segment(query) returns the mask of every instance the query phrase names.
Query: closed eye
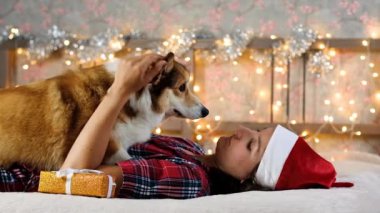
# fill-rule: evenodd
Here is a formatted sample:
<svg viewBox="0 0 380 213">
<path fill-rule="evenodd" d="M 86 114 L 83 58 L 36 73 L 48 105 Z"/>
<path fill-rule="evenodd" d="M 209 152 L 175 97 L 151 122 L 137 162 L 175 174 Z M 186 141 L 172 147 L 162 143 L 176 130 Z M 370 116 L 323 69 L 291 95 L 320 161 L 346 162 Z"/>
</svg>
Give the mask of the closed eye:
<svg viewBox="0 0 380 213">
<path fill-rule="evenodd" d="M 253 139 L 252 139 L 248 142 L 247 147 L 247 148 L 250 152 L 251 150 L 251 146 L 253 142 Z"/>
</svg>

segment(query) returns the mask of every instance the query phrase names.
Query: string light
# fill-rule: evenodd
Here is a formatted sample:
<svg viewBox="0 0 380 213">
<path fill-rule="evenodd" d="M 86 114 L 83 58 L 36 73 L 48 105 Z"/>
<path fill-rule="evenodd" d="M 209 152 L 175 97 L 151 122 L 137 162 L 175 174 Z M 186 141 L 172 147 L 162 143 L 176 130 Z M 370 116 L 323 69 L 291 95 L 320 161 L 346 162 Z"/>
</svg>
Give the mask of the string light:
<svg viewBox="0 0 380 213">
<path fill-rule="evenodd" d="M 21 48 L 17 48 L 17 54 L 20 55 L 24 53 L 23 49 Z"/>
<path fill-rule="evenodd" d="M 107 60 L 107 58 L 106 54 L 102 53 L 100 56 L 101 59 L 103 60 Z"/>
<path fill-rule="evenodd" d="M 347 126 L 342 126 L 341 130 L 343 131 L 341 132 L 347 132 Z"/>
<path fill-rule="evenodd" d="M 278 112 L 280 110 L 279 106 L 275 105 L 272 106 L 274 112 Z"/>
<path fill-rule="evenodd" d="M 375 95 L 376 99 L 379 100 L 380 100 L 380 92 L 377 92 Z"/>
<path fill-rule="evenodd" d="M 255 113 L 255 111 L 253 110 L 249 110 L 249 114 L 252 115 L 256 114 Z"/>
<path fill-rule="evenodd" d="M 256 73 L 260 75 L 263 74 L 263 69 L 259 67 L 260 68 L 256 68 Z"/>
<path fill-rule="evenodd" d="M 202 129 L 202 125 L 200 124 L 199 123 L 196 127 L 197 131 L 198 130 Z"/>
<path fill-rule="evenodd" d="M 352 122 L 356 121 L 356 120 L 358 116 L 358 114 L 356 113 L 352 113 L 352 114 L 349 118 L 350 121 Z"/>
<path fill-rule="evenodd" d="M 334 120 L 334 117 L 333 116 L 329 116 L 328 120 L 331 124 Z"/>
<path fill-rule="evenodd" d="M 291 120 L 290 123 L 294 125 L 297 123 L 296 120 Z"/>
<path fill-rule="evenodd" d="M 196 140 L 200 141 L 201 139 L 202 141 L 203 136 L 201 134 L 197 134 L 199 135 L 196 135 Z"/>
<path fill-rule="evenodd" d="M 218 137 L 215 137 L 212 139 L 214 143 L 217 143 L 219 139 Z"/>
<path fill-rule="evenodd" d="M 29 69 L 29 65 L 27 64 L 25 64 L 21 67 L 25 70 L 28 70 Z"/>
<path fill-rule="evenodd" d="M 230 37 L 228 36 L 227 36 L 223 38 L 223 42 L 224 46 L 231 46 L 232 45 L 232 41 Z"/>
<path fill-rule="evenodd" d="M 160 129 L 159 127 L 155 129 L 155 133 L 157 134 L 161 134 L 162 131 L 161 128 Z"/>
<path fill-rule="evenodd" d="M 366 56 L 365 55 L 361 55 L 360 58 L 361 60 L 365 60 L 366 58 Z"/>
<path fill-rule="evenodd" d="M 194 85 L 193 88 L 194 93 L 195 92 L 199 92 L 200 90 L 200 86 L 198 85 Z"/>
<path fill-rule="evenodd" d="M 371 108 L 370 111 L 371 113 L 375 113 L 377 111 L 373 108 Z"/>
<path fill-rule="evenodd" d="M 112 53 L 111 52 L 108 56 L 108 58 L 112 60 L 114 58 L 114 54 Z"/>
<path fill-rule="evenodd" d="M 334 49 L 330 49 L 332 50 L 329 50 L 329 54 L 331 57 L 335 57 L 336 55 L 336 51 Z"/>
<path fill-rule="evenodd" d="M 189 57 L 185 57 L 184 61 L 185 60 L 187 62 L 188 62 L 192 59 Z"/>
<path fill-rule="evenodd" d="M 73 63 L 69 60 L 66 60 L 65 63 L 68 67 L 69 66 Z"/>
<path fill-rule="evenodd" d="M 372 68 L 376 67 L 375 66 L 375 64 L 371 62 L 370 64 L 369 62 L 369 67 Z"/>
<path fill-rule="evenodd" d="M 221 120 L 221 116 L 217 115 L 214 117 L 215 122 L 216 121 L 220 121 Z"/>
<path fill-rule="evenodd" d="M 324 121 L 327 122 L 328 122 L 329 118 L 329 116 L 328 115 L 324 115 Z"/>
<path fill-rule="evenodd" d="M 273 35 L 272 35 L 269 37 L 273 40 L 277 38 L 277 36 Z"/>
<path fill-rule="evenodd" d="M 318 144 L 320 142 L 319 138 L 315 137 L 317 138 L 314 138 L 314 142 Z"/>
<path fill-rule="evenodd" d="M 301 135 L 302 137 L 306 137 L 309 133 L 307 130 L 303 130 L 305 131 L 302 131 Z"/>
<path fill-rule="evenodd" d="M 68 40 L 64 40 L 64 42 L 63 42 L 65 46 L 69 46 L 70 45 L 70 41 Z"/>
<path fill-rule="evenodd" d="M 367 40 L 363 40 L 362 43 L 363 46 L 368 46 L 369 42 Z"/>
<path fill-rule="evenodd" d="M 283 73 L 284 72 L 284 68 L 282 67 L 275 67 L 275 72 L 279 73 Z"/>
</svg>

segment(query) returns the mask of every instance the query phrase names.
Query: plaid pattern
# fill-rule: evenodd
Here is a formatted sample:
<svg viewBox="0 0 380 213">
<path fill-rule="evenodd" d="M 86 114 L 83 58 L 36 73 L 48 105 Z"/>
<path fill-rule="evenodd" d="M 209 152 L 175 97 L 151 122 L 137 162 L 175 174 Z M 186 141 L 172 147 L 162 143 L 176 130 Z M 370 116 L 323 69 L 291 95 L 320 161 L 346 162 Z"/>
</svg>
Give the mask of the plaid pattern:
<svg viewBox="0 0 380 213">
<path fill-rule="evenodd" d="M 37 170 L 32 169 L 23 164 L 13 164 L 10 168 L 6 169 L 2 168 L 0 168 L 0 192 L 34 192 L 38 190 L 39 178 L 39 171 Z"/>
<path fill-rule="evenodd" d="M 124 198 L 176 198 L 180 199 L 193 198 L 206 195 L 210 192 L 208 180 L 206 172 L 207 168 L 199 161 L 195 159 L 192 155 L 200 155 L 204 154 L 202 148 L 197 144 L 187 139 L 173 137 L 153 135 L 151 139 L 147 142 L 131 146 L 127 152 L 134 158 L 117 163 L 123 170 L 123 183 L 119 193 L 119 197 Z M 40 171 L 29 168 L 23 164 L 13 164 L 9 169 L 0 168 L 0 192 L 36 192 L 38 189 Z"/>
<path fill-rule="evenodd" d="M 200 162 L 193 157 L 192 154 L 198 155 L 202 155 L 203 151 L 201 147 L 193 142 L 182 138 L 163 136 L 158 136 L 154 135 L 148 142 L 131 146 L 127 151 L 133 158 L 129 160 L 116 163 L 123 169 L 123 184 L 119 193 L 119 197 L 128 198 L 176 198 L 180 199 L 193 198 L 208 195 L 210 191 L 206 172 L 207 168 Z"/>
</svg>

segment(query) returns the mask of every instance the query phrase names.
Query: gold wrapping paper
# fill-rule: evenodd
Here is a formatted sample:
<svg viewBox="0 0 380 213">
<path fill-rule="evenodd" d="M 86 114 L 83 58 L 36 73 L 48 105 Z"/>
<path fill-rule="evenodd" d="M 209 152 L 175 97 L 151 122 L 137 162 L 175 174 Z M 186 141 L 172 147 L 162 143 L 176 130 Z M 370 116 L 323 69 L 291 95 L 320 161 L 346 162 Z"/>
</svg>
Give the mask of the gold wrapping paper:
<svg viewBox="0 0 380 213">
<path fill-rule="evenodd" d="M 104 198 L 108 196 L 107 195 L 109 187 L 109 179 L 106 174 L 84 173 L 80 173 L 78 174 L 74 174 L 71 180 L 71 195 L 78 195 L 87 196 L 100 197 Z M 40 180 L 38 190 L 39 192 L 61 194 L 66 194 L 66 181 L 67 177 L 57 177 L 55 171 L 40 171 Z M 113 184 L 112 189 L 111 197 L 114 197 L 115 193 L 116 184 Z"/>
</svg>

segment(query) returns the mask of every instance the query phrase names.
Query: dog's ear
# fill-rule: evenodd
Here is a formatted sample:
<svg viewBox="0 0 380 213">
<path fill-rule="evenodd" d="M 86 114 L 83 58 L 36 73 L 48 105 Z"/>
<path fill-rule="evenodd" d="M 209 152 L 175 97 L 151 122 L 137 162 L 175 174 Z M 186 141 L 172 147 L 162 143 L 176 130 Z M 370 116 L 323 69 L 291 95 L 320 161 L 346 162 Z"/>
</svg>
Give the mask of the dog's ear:
<svg viewBox="0 0 380 213">
<path fill-rule="evenodd" d="M 174 53 L 170 52 L 164 57 L 164 59 L 167 63 L 165 67 L 165 68 L 164 72 L 167 73 L 171 71 L 174 67 Z"/>
<path fill-rule="evenodd" d="M 174 69 L 174 62 L 175 64 L 174 57 L 174 53 L 170 52 L 164 57 L 164 59 L 167 63 L 163 69 L 152 81 L 153 85 L 157 85 L 160 83 L 162 83 L 167 86 L 171 85 L 171 84 L 167 82 L 170 80 L 168 77 L 173 69 Z M 164 78 L 165 83 L 161 82 Z"/>
</svg>

